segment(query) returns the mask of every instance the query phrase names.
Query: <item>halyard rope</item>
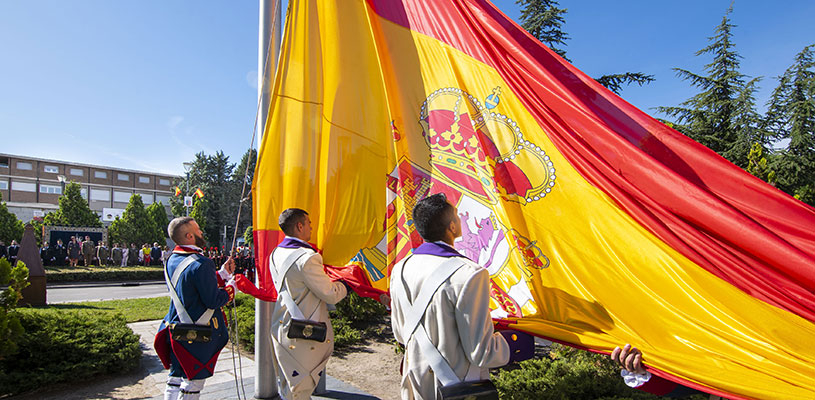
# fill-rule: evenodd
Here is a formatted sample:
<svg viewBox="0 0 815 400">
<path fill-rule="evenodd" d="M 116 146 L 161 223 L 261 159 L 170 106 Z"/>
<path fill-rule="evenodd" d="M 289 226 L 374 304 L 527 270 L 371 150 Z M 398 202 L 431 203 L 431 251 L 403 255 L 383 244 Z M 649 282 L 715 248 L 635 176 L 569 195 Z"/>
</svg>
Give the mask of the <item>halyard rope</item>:
<svg viewBox="0 0 815 400">
<path fill-rule="evenodd" d="M 247 399 L 243 383 L 241 355 L 239 341 L 239 331 L 236 301 L 237 291 L 232 300 L 232 305 L 229 316 L 232 321 L 231 326 L 234 326 L 234 339 L 231 344 L 233 369 L 236 385 L 236 391 L 238 399 Z M 258 97 L 256 112 L 253 125 L 252 133 L 252 137 L 249 148 L 251 157 L 251 151 L 254 147 L 260 110 L 262 102 L 261 99 L 266 83 L 269 78 L 266 74 L 268 70 L 268 65 L 273 41 L 269 39 L 261 79 L 258 83 L 261 87 L 261 91 Z M 234 256 L 236 252 L 235 249 L 243 202 L 247 199 L 246 194 L 246 189 L 251 159 L 248 159 L 245 168 L 241 194 L 238 203 L 238 209 L 230 252 L 230 257 Z M 272 13 L 274 19 L 272 25 L 273 30 L 281 21 L 277 18 L 280 1 L 276 1 Z M 237 366 L 235 354 L 237 351 Z"/>
</svg>

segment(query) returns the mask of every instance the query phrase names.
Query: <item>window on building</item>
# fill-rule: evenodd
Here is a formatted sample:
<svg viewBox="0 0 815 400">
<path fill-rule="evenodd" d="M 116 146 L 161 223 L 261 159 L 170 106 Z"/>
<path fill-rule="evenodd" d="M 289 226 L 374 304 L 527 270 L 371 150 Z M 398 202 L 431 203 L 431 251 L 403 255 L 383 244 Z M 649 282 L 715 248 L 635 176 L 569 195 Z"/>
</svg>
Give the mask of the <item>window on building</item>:
<svg viewBox="0 0 815 400">
<path fill-rule="evenodd" d="M 94 171 L 94 177 L 96 178 L 103 179 L 107 179 L 107 172 L 103 171 Z"/>
<path fill-rule="evenodd" d="M 87 200 L 88 196 L 87 195 L 87 189 L 83 188 L 80 189 L 81 196 L 82 198 Z"/>
<path fill-rule="evenodd" d="M 83 169 L 77 168 L 70 168 L 70 174 L 72 175 L 79 176 L 83 176 L 84 174 L 84 173 Z"/>
<path fill-rule="evenodd" d="M 8 190 L 8 182 L 4 180 L 0 181 L 0 190 Z"/>
<path fill-rule="evenodd" d="M 16 163 L 16 168 L 19 170 L 32 170 L 32 164 L 28 162 L 17 161 L 19 162 Z"/>
<path fill-rule="evenodd" d="M 118 173 L 117 178 L 118 180 L 123 181 L 129 181 L 129 175 L 121 173 Z"/>
<path fill-rule="evenodd" d="M 0 168 L 8 168 L 9 166 L 9 161 L 8 157 L 0 157 Z"/>
<path fill-rule="evenodd" d="M 57 194 L 62 194 L 62 190 L 61 186 L 47 185 L 41 184 L 40 187 L 40 193 Z"/>
<path fill-rule="evenodd" d="M 15 181 L 11 183 L 11 189 L 15 191 L 32 192 L 36 192 L 36 183 L 26 182 L 19 182 Z"/>
<path fill-rule="evenodd" d="M 154 198 L 153 194 L 149 193 L 139 193 L 141 197 L 144 204 L 145 205 L 153 204 Z"/>
<path fill-rule="evenodd" d="M 91 189 L 91 200 L 94 201 L 110 201 L 110 191 L 108 190 L 95 189 Z"/>
<path fill-rule="evenodd" d="M 163 179 L 159 179 L 159 184 L 164 186 L 168 186 L 170 185 L 170 181 L 169 179 L 165 179 L 161 178 Z"/>
<path fill-rule="evenodd" d="M 128 192 L 114 191 L 113 197 L 113 201 L 116 202 L 120 202 L 125 203 L 129 202 L 130 198 L 132 195 L 132 193 Z"/>
<path fill-rule="evenodd" d="M 160 202 L 163 206 L 169 206 L 170 204 L 170 198 L 169 196 L 161 195 L 156 195 L 156 202 Z"/>
<path fill-rule="evenodd" d="M 59 173 L 59 166 L 45 165 L 43 170 L 44 170 L 45 173 Z"/>
<path fill-rule="evenodd" d="M 140 182 L 138 183 L 142 183 L 149 184 L 150 182 L 150 178 L 145 176 L 139 176 L 138 181 Z"/>
</svg>

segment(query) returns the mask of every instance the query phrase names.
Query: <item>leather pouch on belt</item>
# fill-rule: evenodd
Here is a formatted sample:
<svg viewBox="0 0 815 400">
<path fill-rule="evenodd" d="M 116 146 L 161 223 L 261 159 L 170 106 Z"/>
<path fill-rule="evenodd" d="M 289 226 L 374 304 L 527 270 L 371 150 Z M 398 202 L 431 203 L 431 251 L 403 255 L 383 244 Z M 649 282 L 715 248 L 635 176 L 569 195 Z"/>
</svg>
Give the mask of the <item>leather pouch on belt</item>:
<svg viewBox="0 0 815 400">
<path fill-rule="evenodd" d="M 327 332 L 327 325 L 325 322 L 297 319 L 292 319 L 288 330 L 287 337 L 291 339 L 300 339 L 313 340 L 319 342 L 323 342 L 326 340 Z"/>
<path fill-rule="evenodd" d="M 205 325 L 188 324 L 178 323 L 176 324 L 171 324 L 169 327 L 172 339 L 177 341 L 198 342 L 208 342 L 212 340 L 212 329 L 209 325 L 203 326 Z"/>
</svg>

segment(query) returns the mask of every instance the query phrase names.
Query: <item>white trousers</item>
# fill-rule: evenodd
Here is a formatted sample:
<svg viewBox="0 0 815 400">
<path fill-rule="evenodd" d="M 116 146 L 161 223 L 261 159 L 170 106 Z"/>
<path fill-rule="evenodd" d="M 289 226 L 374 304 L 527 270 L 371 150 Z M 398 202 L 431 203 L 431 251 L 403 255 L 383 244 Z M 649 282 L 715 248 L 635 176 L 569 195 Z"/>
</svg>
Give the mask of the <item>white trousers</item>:
<svg viewBox="0 0 815 400">
<path fill-rule="evenodd" d="M 164 400 L 198 400 L 200 396 L 200 393 L 204 386 L 205 379 L 193 380 L 189 380 L 185 378 L 169 376 L 167 381 L 164 394 Z"/>
</svg>

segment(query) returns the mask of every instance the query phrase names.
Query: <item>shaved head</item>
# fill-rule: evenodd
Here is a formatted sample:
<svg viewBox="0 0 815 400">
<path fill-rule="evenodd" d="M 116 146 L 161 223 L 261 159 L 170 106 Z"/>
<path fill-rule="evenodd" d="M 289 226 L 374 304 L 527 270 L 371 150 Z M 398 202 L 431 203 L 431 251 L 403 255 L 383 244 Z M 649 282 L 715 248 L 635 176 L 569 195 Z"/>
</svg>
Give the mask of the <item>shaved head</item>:
<svg viewBox="0 0 815 400">
<path fill-rule="evenodd" d="M 167 230 L 168 234 L 173 241 L 177 244 L 186 244 L 185 236 L 190 227 L 192 222 L 194 222 L 194 219 L 190 217 L 179 217 L 173 219 L 169 224 Z"/>
</svg>

